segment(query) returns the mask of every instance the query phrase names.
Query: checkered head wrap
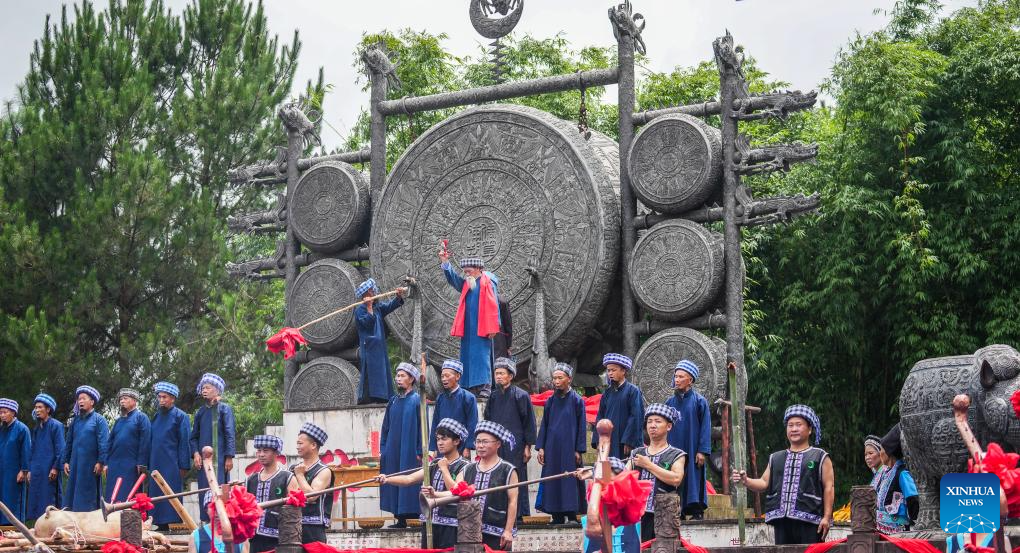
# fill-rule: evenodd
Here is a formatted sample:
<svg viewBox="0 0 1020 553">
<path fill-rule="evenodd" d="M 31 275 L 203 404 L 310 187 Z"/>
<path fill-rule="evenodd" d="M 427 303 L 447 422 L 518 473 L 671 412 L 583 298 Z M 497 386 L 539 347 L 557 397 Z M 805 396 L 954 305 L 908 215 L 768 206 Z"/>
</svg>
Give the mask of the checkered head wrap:
<svg viewBox="0 0 1020 553">
<path fill-rule="evenodd" d="M 491 435 L 500 440 L 505 447 L 504 450 L 505 453 L 515 449 L 516 441 L 512 433 L 500 424 L 489 420 L 482 420 L 477 425 L 475 431 L 475 435 L 483 432 Z"/>
<path fill-rule="evenodd" d="M 396 371 L 402 371 L 406 373 L 413 378 L 414 381 L 416 382 L 420 381 L 420 375 L 421 377 L 420 369 L 414 365 L 410 363 L 404 362 L 400 362 L 396 368 Z"/>
<path fill-rule="evenodd" d="M 784 415 L 784 426 L 792 416 L 800 417 L 806 420 L 813 429 L 815 446 L 820 443 L 822 435 L 822 430 L 820 420 L 812 408 L 801 404 L 796 404 L 787 408 Z"/>
<path fill-rule="evenodd" d="M 328 436 L 325 430 L 311 422 L 304 422 L 300 428 L 299 433 L 305 434 L 314 440 L 320 447 L 324 446 L 328 438 Z"/>
<path fill-rule="evenodd" d="M 268 435 L 256 435 L 253 439 L 255 449 L 273 449 L 279 453 L 283 448 L 283 443 L 282 439 L 276 436 Z"/>
<path fill-rule="evenodd" d="M 628 371 L 632 369 L 633 362 L 631 358 L 625 355 L 614 353 L 606 353 L 603 358 L 603 366 L 607 366 L 610 364 L 615 364 L 621 366 Z"/>
<path fill-rule="evenodd" d="M 5 408 L 10 410 L 17 414 L 19 410 L 19 406 L 18 402 L 8 398 L 0 398 L 0 408 Z"/>
<path fill-rule="evenodd" d="M 367 292 L 371 291 L 373 295 L 378 295 L 379 289 L 376 282 L 373 278 L 369 278 L 363 282 L 357 287 L 356 292 L 356 298 L 362 298 Z"/>
<path fill-rule="evenodd" d="M 179 397 L 180 390 L 176 385 L 165 381 L 161 381 L 156 383 L 153 388 L 155 393 L 165 393 L 172 396 L 176 398 Z"/>
<path fill-rule="evenodd" d="M 118 393 L 117 398 L 119 399 L 125 396 L 135 399 L 136 401 L 140 401 L 141 397 L 140 393 L 136 390 L 132 388 L 121 388 Z"/>
<path fill-rule="evenodd" d="M 196 388 L 196 393 L 201 394 L 202 387 L 206 384 L 212 385 L 218 389 L 221 394 L 225 391 L 225 383 L 224 379 L 213 373 L 205 373 L 201 378 Z"/>
<path fill-rule="evenodd" d="M 614 474 L 618 474 L 624 471 L 626 467 L 626 463 L 618 458 L 612 456 L 607 459 L 610 464 L 612 470 Z"/>
<path fill-rule="evenodd" d="M 679 412 L 673 407 L 660 403 L 652 403 L 647 406 L 645 410 L 644 417 L 646 419 L 650 416 L 656 415 L 662 417 L 667 421 L 675 424 L 680 417 Z"/>
<path fill-rule="evenodd" d="M 480 258 L 471 257 L 469 258 L 460 259 L 459 264 L 461 268 L 472 267 L 480 269 L 484 269 L 484 261 Z"/>
<path fill-rule="evenodd" d="M 682 370 L 690 374 L 693 380 L 696 381 L 699 375 L 699 369 L 697 365 L 693 362 L 687 359 L 683 359 L 676 364 L 674 371 L 674 376 L 677 370 Z"/>
<path fill-rule="evenodd" d="M 462 364 L 459 360 L 453 359 L 448 359 L 443 362 L 442 369 L 450 369 L 462 375 L 464 370 Z"/>
<path fill-rule="evenodd" d="M 34 399 L 34 403 L 42 403 L 48 407 L 49 407 L 51 412 L 55 411 L 57 407 L 57 404 L 54 398 L 48 394 L 44 393 L 39 393 Z"/>
<path fill-rule="evenodd" d="M 567 377 L 572 378 L 574 370 L 570 365 L 566 363 L 559 362 L 555 364 L 552 372 L 560 371 L 566 373 Z"/>
<path fill-rule="evenodd" d="M 864 447 L 866 448 L 870 447 L 874 449 L 878 452 L 884 451 L 881 442 L 881 438 L 877 436 L 873 435 L 868 435 L 864 441 Z"/>
<path fill-rule="evenodd" d="M 493 369 L 503 368 L 509 371 L 512 376 L 516 376 L 517 371 L 515 362 L 512 359 L 504 357 L 500 357 L 495 359 L 493 366 Z"/>
<path fill-rule="evenodd" d="M 468 432 L 465 426 L 458 421 L 452 418 L 443 418 L 437 425 L 437 429 L 444 428 L 460 438 L 462 443 L 468 438 Z"/>
</svg>

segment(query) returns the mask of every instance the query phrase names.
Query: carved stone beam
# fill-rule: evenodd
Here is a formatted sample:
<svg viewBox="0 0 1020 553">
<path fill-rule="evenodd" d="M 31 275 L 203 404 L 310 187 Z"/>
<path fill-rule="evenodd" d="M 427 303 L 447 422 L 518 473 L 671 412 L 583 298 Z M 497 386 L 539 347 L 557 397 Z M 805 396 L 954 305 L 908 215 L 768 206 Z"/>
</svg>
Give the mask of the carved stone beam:
<svg viewBox="0 0 1020 553">
<path fill-rule="evenodd" d="M 228 179 L 233 185 L 244 184 L 277 184 L 286 182 L 286 177 L 284 173 L 286 169 L 286 161 L 269 160 L 235 168 L 228 171 Z M 298 159 L 298 169 L 304 171 L 323 162 L 338 161 L 351 164 L 368 162 L 370 158 L 370 148 L 357 151 Z"/>
<path fill-rule="evenodd" d="M 285 211 L 281 208 L 227 217 L 227 222 L 228 230 L 235 233 L 246 233 L 250 234 L 255 233 L 266 232 L 285 231 L 285 225 L 282 221 L 286 218 Z"/>
<path fill-rule="evenodd" d="M 751 216 L 744 219 L 740 224 L 747 227 L 790 222 L 794 217 L 816 211 L 820 205 L 820 197 L 817 192 L 809 196 L 798 195 L 789 197 L 777 197 L 754 201 L 750 210 Z"/>
<path fill-rule="evenodd" d="M 533 264 L 525 269 L 530 274 L 529 285 L 536 290 L 535 299 L 535 317 L 533 346 L 533 357 L 530 368 L 531 383 L 533 392 L 539 392 L 551 388 L 551 361 L 549 357 L 546 329 L 544 289 L 535 264 Z"/>
<path fill-rule="evenodd" d="M 817 91 L 811 91 L 805 94 L 798 91 L 786 91 L 786 92 L 767 94 L 757 96 L 746 99 L 736 105 L 733 115 L 734 118 L 743 121 L 758 120 L 771 117 L 776 119 L 785 120 L 791 113 L 812 107 L 816 103 Z"/>
<path fill-rule="evenodd" d="M 638 335 L 649 336 L 670 328 L 681 327 L 697 330 L 704 330 L 725 327 L 726 317 L 723 312 L 717 310 L 685 321 L 675 322 L 652 320 L 641 320 L 634 323 L 635 330 Z"/>
<path fill-rule="evenodd" d="M 740 175 L 751 175 L 777 171 L 788 172 L 793 164 L 802 162 L 811 161 L 817 156 L 818 146 L 814 144 L 805 144 L 799 143 L 774 145 L 752 148 L 746 135 L 740 135 L 736 141 L 736 154 L 734 159 L 733 170 Z"/>
</svg>

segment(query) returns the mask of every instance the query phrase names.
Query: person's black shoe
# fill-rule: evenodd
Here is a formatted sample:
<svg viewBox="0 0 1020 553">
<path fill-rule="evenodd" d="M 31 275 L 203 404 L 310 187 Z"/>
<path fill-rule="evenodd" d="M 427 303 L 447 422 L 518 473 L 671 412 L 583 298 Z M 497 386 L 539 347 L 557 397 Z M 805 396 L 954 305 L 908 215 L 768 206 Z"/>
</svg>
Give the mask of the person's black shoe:
<svg viewBox="0 0 1020 553">
<path fill-rule="evenodd" d="M 387 527 L 387 528 L 392 529 L 404 529 L 408 528 L 408 526 L 406 520 L 398 520 L 397 522 L 388 526 Z"/>
<path fill-rule="evenodd" d="M 704 516 L 703 514 L 699 513 L 700 514 L 695 514 L 691 515 L 691 519 L 694 520 L 703 520 Z"/>
</svg>

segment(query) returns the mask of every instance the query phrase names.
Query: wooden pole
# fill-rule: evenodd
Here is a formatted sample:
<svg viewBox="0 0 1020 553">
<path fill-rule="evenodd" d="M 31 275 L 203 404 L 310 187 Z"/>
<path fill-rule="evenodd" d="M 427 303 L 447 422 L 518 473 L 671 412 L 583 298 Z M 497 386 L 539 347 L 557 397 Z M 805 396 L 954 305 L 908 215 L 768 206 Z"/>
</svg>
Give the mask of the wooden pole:
<svg viewBox="0 0 1020 553">
<path fill-rule="evenodd" d="M 207 477 L 215 506 L 217 517 L 219 521 L 222 538 L 225 547 L 225 551 L 234 551 L 233 540 L 234 542 L 232 527 L 226 512 L 224 502 L 225 494 L 222 488 L 218 484 L 216 470 L 213 461 L 213 455 L 214 451 L 212 447 L 207 446 L 202 449 L 203 463 L 203 468 Z M 218 422 L 214 420 L 214 428 Z"/>
<path fill-rule="evenodd" d="M 175 497 L 167 499 L 175 511 L 187 527 L 189 531 L 193 531 L 197 529 L 197 525 L 178 498 Z M 172 495 L 175 493 L 162 476 L 158 470 L 154 470 L 150 473 L 153 480 L 165 495 Z M 199 505 L 201 505 L 201 498 L 199 498 Z"/>
<path fill-rule="evenodd" d="M 0 510 L 4 515 L 34 547 L 44 552 L 53 553 L 53 551 L 47 546 L 39 541 L 31 532 L 24 523 L 17 518 L 8 507 L 8 506 L 0 500 Z"/>
<path fill-rule="evenodd" d="M 427 398 L 425 394 L 424 386 L 419 386 L 420 392 L 420 428 L 422 443 L 422 459 L 423 481 L 424 485 L 431 486 L 431 482 L 429 460 L 429 439 L 427 413 Z M 433 546 L 433 527 L 432 518 L 429 513 L 421 513 L 425 516 L 426 548 L 430 550 Z M 420 353 L 420 366 L 421 374 L 419 379 L 423 382 L 426 377 L 427 365 L 425 352 Z"/>
</svg>

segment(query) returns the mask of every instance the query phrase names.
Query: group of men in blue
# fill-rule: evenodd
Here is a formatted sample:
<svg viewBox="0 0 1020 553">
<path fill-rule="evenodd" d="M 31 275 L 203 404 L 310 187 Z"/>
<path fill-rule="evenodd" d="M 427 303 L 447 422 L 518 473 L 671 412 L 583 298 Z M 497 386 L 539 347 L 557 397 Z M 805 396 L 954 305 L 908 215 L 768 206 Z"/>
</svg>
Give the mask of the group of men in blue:
<svg viewBox="0 0 1020 553">
<path fill-rule="evenodd" d="M 111 502 L 123 500 L 142 474 L 157 470 L 174 493 L 182 491 L 186 472 L 201 465 L 200 450 L 208 445 L 214 448 L 221 481 L 225 481 L 235 455 L 235 425 L 232 408 L 220 399 L 225 387 L 224 379 L 212 373 L 205 373 L 195 390 L 205 401 L 195 414 L 194 421 L 175 404 L 180 392 L 177 386 L 168 382 L 158 382 L 153 389 L 158 406 L 151 419 L 138 407 L 143 397 L 136 389 L 124 388 L 117 393 L 120 414 L 111 427 L 106 418 L 96 410 L 102 399 L 100 391 L 86 384 L 76 389 L 72 416 L 66 426 L 53 418 L 58 402 L 48 393 L 40 393 L 34 398 L 32 414 L 35 424 L 31 429 L 18 419 L 20 407 L 16 401 L 0 397 L 0 499 L 23 521 L 39 518 L 50 506 L 84 512 L 99 509 L 102 497 Z M 168 502 L 157 502 L 150 515 L 158 527 L 180 522 L 180 518 Z M 199 471 L 200 486 L 206 487 L 204 472 Z M 116 498 L 112 495 L 119 480 L 122 484 Z M 0 514 L 0 525 L 9 522 Z"/>
</svg>

